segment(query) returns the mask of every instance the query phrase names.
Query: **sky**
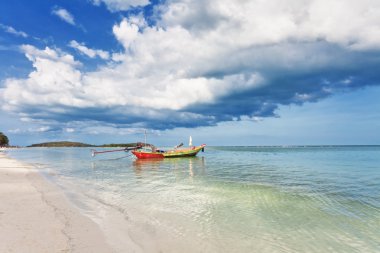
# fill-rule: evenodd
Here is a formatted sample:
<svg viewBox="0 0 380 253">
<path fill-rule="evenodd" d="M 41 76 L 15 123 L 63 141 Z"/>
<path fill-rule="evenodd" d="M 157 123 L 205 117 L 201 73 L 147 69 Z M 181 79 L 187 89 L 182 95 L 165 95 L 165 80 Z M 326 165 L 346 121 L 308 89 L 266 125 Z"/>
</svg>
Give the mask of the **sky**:
<svg viewBox="0 0 380 253">
<path fill-rule="evenodd" d="M 144 132 L 148 132 L 148 142 L 165 147 L 188 141 L 188 136 L 192 135 L 194 144 L 223 145 L 380 145 L 380 2 L 376 0 L 173 0 L 18 0 L 5 0 L 0 2 L 0 131 L 8 136 L 12 145 L 28 145 L 41 142 L 69 140 L 94 144 L 144 141 Z"/>
</svg>

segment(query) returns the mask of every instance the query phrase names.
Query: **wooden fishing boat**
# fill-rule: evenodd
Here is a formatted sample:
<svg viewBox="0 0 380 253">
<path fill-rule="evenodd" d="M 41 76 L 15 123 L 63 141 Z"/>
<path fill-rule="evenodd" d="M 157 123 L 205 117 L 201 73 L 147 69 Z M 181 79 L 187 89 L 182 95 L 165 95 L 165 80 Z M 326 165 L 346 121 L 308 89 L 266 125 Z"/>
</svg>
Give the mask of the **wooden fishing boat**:
<svg viewBox="0 0 380 253">
<path fill-rule="evenodd" d="M 182 143 L 173 148 L 175 149 L 165 151 L 157 149 L 155 146 L 146 143 L 146 132 L 145 134 L 145 143 L 138 142 L 135 146 L 127 147 L 122 149 L 110 150 L 105 150 L 101 151 L 91 150 L 93 157 L 98 154 L 108 153 L 113 152 L 123 152 L 121 151 L 127 152 L 131 151 L 138 159 L 155 159 L 183 157 L 187 157 L 196 156 L 200 150 L 204 151 L 205 144 L 198 146 L 192 146 L 192 138 L 190 135 L 189 142 L 189 148 L 180 148 L 184 145 Z"/>
<path fill-rule="evenodd" d="M 145 146 L 138 149 L 133 150 L 132 153 L 139 159 L 150 159 L 165 158 L 186 157 L 196 156 L 198 152 L 202 150 L 203 151 L 206 144 L 203 144 L 199 146 L 194 146 L 187 148 L 182 149 L 176 148 L 172 150 L 162 151 L 164 150 L 158 150 L 153 146 Z"/>
</svg>

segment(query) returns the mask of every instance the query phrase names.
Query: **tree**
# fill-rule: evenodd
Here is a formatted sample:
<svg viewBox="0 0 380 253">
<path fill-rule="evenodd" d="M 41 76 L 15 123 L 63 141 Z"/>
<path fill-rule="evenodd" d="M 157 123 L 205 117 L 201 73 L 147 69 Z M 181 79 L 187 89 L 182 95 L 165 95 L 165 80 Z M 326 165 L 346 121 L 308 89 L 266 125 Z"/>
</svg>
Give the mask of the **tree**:
<svg viewBox="0 0 380 253">
<path fill-rule="evenodd" d="M 9 140 L 7 136 L 1 132 L 0 133 L 0 146 L 8 146 L 9 142 Z"/>
</svg>

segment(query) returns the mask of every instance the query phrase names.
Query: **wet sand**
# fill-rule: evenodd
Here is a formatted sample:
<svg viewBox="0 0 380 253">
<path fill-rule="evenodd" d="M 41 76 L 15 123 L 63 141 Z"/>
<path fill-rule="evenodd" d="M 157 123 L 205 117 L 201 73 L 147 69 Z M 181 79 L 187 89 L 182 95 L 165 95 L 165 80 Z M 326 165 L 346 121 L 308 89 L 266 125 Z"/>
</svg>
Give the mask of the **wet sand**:
<svg viewBox="0 0 380 253">
<path fill-rule="evenodd" d="M 33 167 L 8 157 L 2 151 L 0 154 L 0 252 L 50 252 L 117 252 L 109 246 L 105 237 L 99 226 L 87 217 L 83 216 L 67 199 L 61 190 L 53 185 L 35 171 Z"/>
</svg>

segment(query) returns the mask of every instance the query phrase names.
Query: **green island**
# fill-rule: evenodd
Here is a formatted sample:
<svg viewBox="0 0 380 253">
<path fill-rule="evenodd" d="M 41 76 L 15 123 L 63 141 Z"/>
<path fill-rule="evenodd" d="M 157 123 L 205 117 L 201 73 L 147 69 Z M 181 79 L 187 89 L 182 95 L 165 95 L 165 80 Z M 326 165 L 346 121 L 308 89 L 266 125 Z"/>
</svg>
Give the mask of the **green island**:
<svg viewBox="0 0 380 253">
<path fill-rule="evenodd" d="M 78 142 L 64 141 L 61 141 L 57 142 L 47 142 L 43 143 L 33 144 L 26 147 L 130 147 L 135 146 L 138 144 L 136 143 L 126 143 L 114 144 L 116 143 L 109 144 L 95 145 Z"/>
</svg>

